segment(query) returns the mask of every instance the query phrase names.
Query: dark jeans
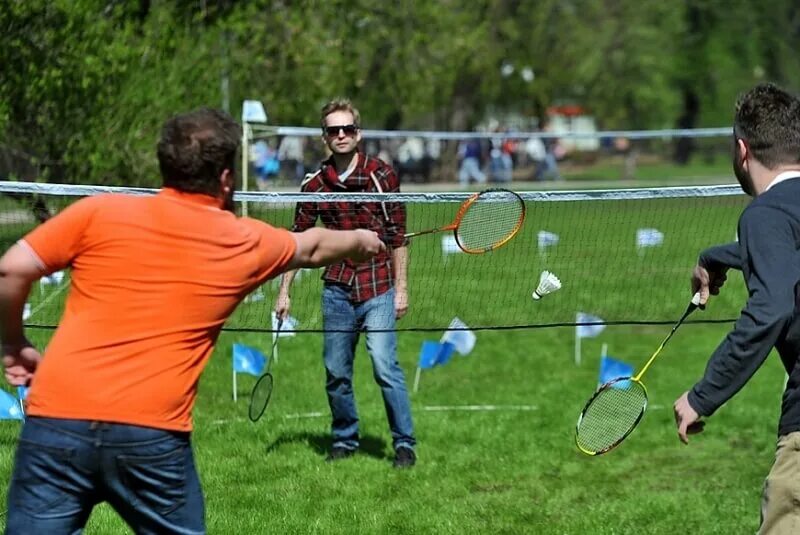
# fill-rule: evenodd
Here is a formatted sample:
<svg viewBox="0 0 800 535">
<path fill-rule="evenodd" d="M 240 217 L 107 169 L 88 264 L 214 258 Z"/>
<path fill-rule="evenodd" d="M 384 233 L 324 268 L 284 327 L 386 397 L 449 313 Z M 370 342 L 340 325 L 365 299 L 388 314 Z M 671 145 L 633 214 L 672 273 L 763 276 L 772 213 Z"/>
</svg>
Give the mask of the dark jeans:
<svg viewBox="0 0 800 535">
<path fill-rule="evenodd" d="M 29 417 L 24 424 L 18 445 L 8 498 L 8 513 L 6 534 L 69 534 L 81 532 L 94 506 L 104 501 L 108 502 L 136 533 L 163 533 L 190 534 L 205 533 L 203 495 L 194 463 L 189 434 L 129 425 L 76 420 Z"/>
</svg>

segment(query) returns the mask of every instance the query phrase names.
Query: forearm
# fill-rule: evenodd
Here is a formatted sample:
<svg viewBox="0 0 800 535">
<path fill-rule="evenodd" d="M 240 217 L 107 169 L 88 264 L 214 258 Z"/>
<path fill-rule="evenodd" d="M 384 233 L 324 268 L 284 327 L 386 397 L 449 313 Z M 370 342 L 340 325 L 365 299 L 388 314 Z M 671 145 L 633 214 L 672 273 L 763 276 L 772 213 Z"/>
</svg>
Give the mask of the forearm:
<svg viewBox="0 0 800 535">
<path fill-rule="evenodd" d="M 320 267 L 339 261 L 359 253 L 361 245 L 357 232 L 351 230 L 345 231 L 331 230 L 319 227 L 315 227 L 295 235 L 298 244 L 297 251 L 289 268 L 294 269 L 302 267 L 309 267 L 313 268 Z"/>
<path fill-rule="evenodd" d="M 699 415 L 710 416 L 741 389 L 764 362 L 788 321 L 788 315 L 777 312 L 765 314 L 748 307 L 737 322 L 733 331 L 729 333 L 713 354 L 707 365 L 703 378 L 689 392 L 689 403 Z"/>
<path fill-rule="evenodd" d="M 289 296 L 289 291 L 298 271 L 297 268 L 283 273 L 282 277 L 279 290 L 279 294 Z"/>
<path fill-rule="evenodd" d="M 23 322 L 22 317 L 24 306 L 31 289 L 31 281 L 0 271 L 0 341 L 4 344 L 15 344 L 24 340 Z"/>
<path fill-rule="evenodd" d="M 732 242 L 727 244 L 711 247 L 703 251 L 700 255 L 698 262 L 699 265 L 707 269 L 715 271 L 721 267 L 741 270 L 741 258 L 740 245 L 736 242 Z"/>
<path fill-rule="evenodd" d="M 392 250 L 392 255 L 394 274 L 394 284 L 397 289 L 403 290 L 407 290 L 407 275 L 408 253 L 408 247 L 399 247 Z"/>
</svg>

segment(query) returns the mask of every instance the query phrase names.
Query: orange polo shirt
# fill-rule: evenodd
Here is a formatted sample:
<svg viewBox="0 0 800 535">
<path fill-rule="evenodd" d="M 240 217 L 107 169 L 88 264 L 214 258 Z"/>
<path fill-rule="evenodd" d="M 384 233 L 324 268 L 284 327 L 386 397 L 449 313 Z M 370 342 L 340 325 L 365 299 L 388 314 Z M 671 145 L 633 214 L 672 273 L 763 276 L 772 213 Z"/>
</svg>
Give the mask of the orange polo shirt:
<svg viewBox="0 0 800 535">
<path fill-rule="evenodd" d="M 80 200 L 29 233 L 20 243 L 27 246 L 48 273 L 71 267 L 71 285 L 63 316 L 34 376 L 27 403 L 27 415 L 116 422 L 170 430 L 190 431 L 198 380 L 223 325 L 238 304 L 254 288 L 285 270 L 297 247 L 291 232 L 221 210 L 215 198 L 166 188 L 154 196 L 101 195 Z"/>
</svg>

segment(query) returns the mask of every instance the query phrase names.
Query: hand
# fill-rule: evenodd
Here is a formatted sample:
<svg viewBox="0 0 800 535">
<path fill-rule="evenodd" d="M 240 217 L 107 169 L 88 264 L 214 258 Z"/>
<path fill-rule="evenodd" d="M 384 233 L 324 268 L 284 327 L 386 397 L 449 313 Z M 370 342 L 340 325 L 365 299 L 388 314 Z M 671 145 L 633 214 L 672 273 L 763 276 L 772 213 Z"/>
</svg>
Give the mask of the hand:
<svg viewBox="0 0 800 535">
<path fill-rule="evenodd" d="M 688 444 L 688 435 L 700 433 L 704 430 L 705 423 L 700 420 L 700 416 L 691 406 L 688 400 L 688 391 L 678 398 L 674 404 L 674 414 L 679 437 L 684 444 Z"/>
<path fill-rule="evenodd" d="M 354 231 L 357 241 L 357 248 L 351 253 L 350 258 L 357 262 L 362 262 L 370 259 L 379 253 L 386 250 L 386 244 L 379 238 L 377 233 L 373 231 L 365 229 L 357 229 Z"/>
<path fill-rule="evenodd" d="M 406 289 L 397 287 L 396 286 L 395 291 L 394 303 L 396 315 L 396 319 L 400 319 L 407 313 L 408 309 L 408 294 Z"/>
<path fill-rule="evenodd" d="M 708 270 L 700 265 L 696 265 L 693 271 L 691 281 L 692 293 L 700 292 L 700 305 L 705 306 L 710 295 L 718 295 L 727 278 L 727 267 L 720 270 Z"/>
<path fill-rule="evenodd" d="M 28 340 L 24 339 L 18 344 L 3 344 L 3 355 L 2 360 L 5 371 L 5 377 L 8 383 L 13 386 L 28 386 L 41 359 L 41 356 L 38 350 L 32 346 Z"/>
<path fill-rule="evenodd" d="M 274 307 L 275 314 L 278 319 L 283 320 L 288 316 L 291 304 L 291 300 L 288 294 L 281 293 L 279 294 Z"/>
</svg>

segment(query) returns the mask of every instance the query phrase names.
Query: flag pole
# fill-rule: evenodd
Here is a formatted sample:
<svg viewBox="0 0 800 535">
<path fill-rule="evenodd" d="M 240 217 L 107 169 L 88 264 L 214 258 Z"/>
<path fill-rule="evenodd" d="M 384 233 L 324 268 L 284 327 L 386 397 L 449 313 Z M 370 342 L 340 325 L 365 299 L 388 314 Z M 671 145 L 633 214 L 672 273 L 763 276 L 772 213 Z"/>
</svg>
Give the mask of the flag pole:
<svg viewBox="0 0 800 535">
<path fill-rule="evenodd" d="M 232 376 L 233 396 L 233 401 L 237 403 L 237 380 L 235 368 L 232 365 L 232 370 L 233 378 Z"/>
<path fill-rule="evenodd" d="M 416 371 L 413 389 L 413 391 L 415 394 L 418 390 L 419 383 L 421 374 L 421 367 L 417 365 Z"/>
<path fill-rule="evenodd" d="M 273 346 L 272 353 L 273 353 L 272 357 L 272 359 L 273 357 L 275 362 L 278 362 L 278 345 L 276 342 L 277 337 L 279 336 L 279 332 L 275 330 L 275 325 L 273 325 L 272 340 L 272 348 Z"/>
</svg>

